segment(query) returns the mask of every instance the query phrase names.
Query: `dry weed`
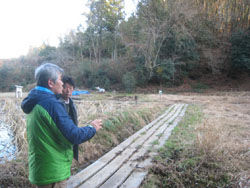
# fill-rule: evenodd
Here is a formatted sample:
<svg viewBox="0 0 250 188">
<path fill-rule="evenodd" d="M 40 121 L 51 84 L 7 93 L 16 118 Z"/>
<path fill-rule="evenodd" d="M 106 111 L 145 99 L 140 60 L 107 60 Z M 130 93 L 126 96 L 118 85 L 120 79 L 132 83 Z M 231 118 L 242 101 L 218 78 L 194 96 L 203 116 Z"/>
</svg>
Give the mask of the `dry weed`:
<svg viewBox="0 0 250 188">
<path fill-rule="evenodd" d="M 249 153 L 250 145 L 250 131 L 249 133 L 250 125 L 249 123 L 250 119 L 249 109 L 250 103 L 250 97 L 249 92 L 245 92 L 241 93 L 230 93 L 225 97 L 222 98 L 214 97 L 213 101 L 212 101 L 204 106 L 204 112 L 206 115 L 206 120 L 202 125 L 197 128 L 197 146 L 201 151 L 205 152 L 207 157 L 211 157 L 217 161 L 223 162 L 225 171 L 229 171 L 232 173 L 232 177 L 237 183 L 234 185 L 237 186 L 247 184 L 249 185 L 250 170 L 250 157 Z"/>
<path fill-rule="evenodd" d="M 27 163 L 27 146 L 26 131 L 25 116 L 20 107 L 21 99 L 17 99 L 11 96 L 9 97 L 5 97 L 1 99 L 1 108 L 0 119 L 4 122 L 9 125 L 10 130 L 14 133 L 14 141 L 13 141 L 17 148 L 16 153 L 16 160 L 11 161 L 7 161 L 1 164 L 0 179 L 0 184 L 2 185 L 18 187 L 25 187 L 29 184 L 28 180 Z"/>
<path fill-rule="evenodd" d="M 197 124 L 196 128 L 193 132 L 196 136 L 193 145 L 189 138 L 188 140 L 183 139 L 183 135 L 187 135 L 185 132 L 176 136 L 177 142 L 177 148 L 173 149 L 171 156 L 174 157 L 165 159 L 167 162 L 157 162 L 155 166 L 152 169 L 154 173 L 153 180 L 148 178 L 147 183 L 155 182 L 157 186 L 162 186 L 163 181 L 166 187 L 176 186 L 183 187 L 194 187 L 198 186 L 207 187 L 250 187 L 249 176 L 250 178 L 250 131 L 250 112 L 249 108 L 250 104 L 250 92 L 225 92 L 206 95 L 207 94 L 197 95 L 164 95 L 162 98 L 170 103 L 180 101 L 186 103 L 199 105 L 202 109 L 204 115 L 204 119 L 202 123 Z M 178 148 L 178 142 L 188 144 L 183 148 Z M 158 181 L 159 174 L 167 179 Z M 198 182 L 201 184 L 194 184 Z M 169 149 L 171 150 L 171 144 Z M 183 164 L 185 168 L 183 169 Z"/>
</svg>

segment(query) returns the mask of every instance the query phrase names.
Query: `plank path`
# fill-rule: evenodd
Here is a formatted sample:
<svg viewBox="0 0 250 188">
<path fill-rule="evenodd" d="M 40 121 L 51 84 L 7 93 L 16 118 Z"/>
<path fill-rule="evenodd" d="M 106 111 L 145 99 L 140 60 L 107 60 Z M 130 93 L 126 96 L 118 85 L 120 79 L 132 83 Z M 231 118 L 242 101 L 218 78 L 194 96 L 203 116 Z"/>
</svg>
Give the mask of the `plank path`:
<svg viewBox="0 0 250 188">
<path fill-rule="evenodd" d="M 151 164 L 156 150 L 163 146 L 174 128 L 183 117 L 187 108 L 187 104 L 174 104 L 167 109 L 163 114 L 128 138 L 96 161 L 72 177 L 67 182 L 67 188 L 73 188 L 77 187 L 82 188 L 113 188 L 117 187 L 122 188 L 138 188 L 147 174 L 148 172 L 148 168 Z"/>
</svg>

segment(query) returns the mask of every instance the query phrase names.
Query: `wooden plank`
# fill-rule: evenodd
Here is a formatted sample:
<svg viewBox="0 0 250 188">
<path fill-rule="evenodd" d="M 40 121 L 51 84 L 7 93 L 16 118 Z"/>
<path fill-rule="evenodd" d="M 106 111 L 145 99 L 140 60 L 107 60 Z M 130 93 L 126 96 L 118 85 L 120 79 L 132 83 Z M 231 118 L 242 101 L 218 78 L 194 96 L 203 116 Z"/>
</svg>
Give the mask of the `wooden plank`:
<svg viewBox="0 0 250 188">
<path fill-rule="evenodd" d="M 138 188 L 146 176 L 148 172 L 146 171 L 135 171 L 127 180 L 125 183 L 120 186 L 120 188 Z"/>
<path fill-rule="evenodd" d="M 80 185 L 80 188 L 84 188 L 97 187 L 104 183 L 108 177 L 109 178 L 112 174 L 116 172 L 117 168 L 118 170 L 120 166 L 121 166 L 124 161 L 124 157 L 125 159 L 127 155 L 131 155 L 131 151 L 130 149 L 126 149 L 125 152 L 124 152 L 115 159 L 117 160 L 114 160 L 106 166 L 100 171 L 92 177 L 87 181 Z"/>
<path fill-rule="evenodd" d="M 182 106 L 180 106 L 172 117 L 167 121 L 169 123 L 165 123 L 164 126 L 159 127 L 154 134 L 143 143 L 141 148 L 139 148 L 127 162 L 121 166 L 117 172 L 104 183 L 101 187 L 108 188 L 112 185 L 112 187 L 118 187 L 129 175 L 133 169 L 138 163 L 138 160 L 140 160 L 140 157 L 144 156 L 147 151 L 152 144 L 153 141 L 158 139 L 158 135 L 164 132 L 169 124 L 171 122 L 179 115 L 180 111 L 182 108 Z"/>
<path fill-rule="evenodd" d="M 183 105 L 177 104 L 179 105 L 172 105 L 165 113 L 137 132 L 108 153 L 91 165 L 86 168 L 82 171 L 69 179 L 67 187 L 75 187 L 83 184 L 79 187 L 111 187 L 109 186 L 115 187 L 122 184 L 121 183 L 125 180 L 139 162 L 134 162 L 139 157 L 145 154 L 146 150 L 150 144 L 153 140 L 157 138 L 158 134 L 163 132 L 162 131 L 167 128 L 163 128 L 172 121 L 178 116 L 181 109 Z M 109 179 L 114 173 L 115 181 Z M 145 131 L 147 133 L 142 135 Z M 141 147 L 142 145 L 142 149 L 137 149 Z M 116 183 L 112 184 L 112 181 Z M 136 151 L 140 150 L 140 152 Z M 132 162 L 130 162 L 132 158 Z"/>
<path fill-rule="evenodd" d="M 90 165 L 77 174 L 71 177 L 67 182 L 67 187 L 70 187 L 68 188 L 79 186 L 80 184 L 88 179 L 95 174 L 100 170 L 106 166 L 112 159 L 118 155 L 116 154 L 123 152 L 125 149 L 127 147 L 140 135 L 145 131 L 146 131 L 149 129 L 156 123 L 162 119 L 166 117 L 165 116 L 169 114 L 169 112 L 176 108 L 176 105 L 172 105 L 160 116 L 150 123 L 145 126 L 120 144 L 102 157 L 94 163 Z"/>
<path fill-rule="evenodd" d="M 144 169 L 139 171 L 136 170 L 132 173 L 130 175 L 126 181 L 120 186 L 118 187 L 123 188 L 128 187 L 137 188 L 138 188 L 144 179 L 147 174 L 147 168 L 145 167 L 149 166 L 154 155 L 156 155 L 158 154 L 153 152 L 150 154 L 150 157 L 144 161 L 143 161 L 136 165 L 141 168 L 139 169 Z M 180 116 L 181 118 L 184 114 L 186 110 L 187 105 L 184 105 L 183 108 L 178 116 L 175 120 L 165 131 L 162 137 L 160 137 L 160 144 L 155 147 L 158 148 L 159 148 L 165 143 L 174 127 L 178 124 L 181 119 Z M 134 166 L 136 166 L 135 164 Z"/>
<path fill-rule="evenodd" d="M 143 162 L 139 167 L 137 159 L 138 160 L 140 160 L 139 157 L 143 156 L 140 154 L 144 154 L 148 151 L 147 150 L 146 148 L 142 148 L 138 153 L 138 155 L 136 151 L 136 155 L 133 155 L 133 157 L 119 168 L 119 170 L 111 177 L 100 187 L 102 188 L 119 187 L 130 175 L 134 170 L 135 169 L 140 168 L 138 169 L 142 169 L 145 162 L 146 161 L 148 166 L 151 159 L 149 159 L 143 160 Z"/>
<path fill-rule="evenodd" d="M 154 148 L 157 149 L 158 149 L 163 146 L 170 135 L 171 135 L 172 131 L 178 124 L 184 115 L 186 111 L 188 105 L 186 104 L 185 104 L 182 109 L 179 115 L 178 114 L 178 118 L 174 121 L 172 125 L 170 125 L 164 133 L 164 134 L 159 140 L 159 145 Z"/>
<path fill-rule="evenodd" d="M 128 175 L 133 171 L 135 167 L 135 163 L 126 163 L 126 164 L 119 168 L 119 173 L 117 172 L 102 185 L 101 184 L 100 188 L 110 188 L 117 187 L 122 184 L 125 179 L 127 179 Z"/>
<path fill-rule="evenodd" d="M 97 187 L 104 183 L 112 174 L 116 172 L 125 161 L 129 159 L 130 155 L 131 157 L 135 151 L 153 134 L 156 129 L 164 123 L 167 118 L 172 116 L 173 112 L 174 114 L 176 112 L 173 110 L 165 117 L 158 122 L 146 132 L 146 134 L 138 136 L 140 137 L 139 138 L 123 151 L 119 156 L 115 158 L 106 166 L 99 171 L 92 177 L 82 184 L 80 187 L 89 187 L 90 185 L 94 187 Z M 175 109 L 178 108 L 176 109 L 180 108 L 180 105 L 176 105 Z"/>
</svg>

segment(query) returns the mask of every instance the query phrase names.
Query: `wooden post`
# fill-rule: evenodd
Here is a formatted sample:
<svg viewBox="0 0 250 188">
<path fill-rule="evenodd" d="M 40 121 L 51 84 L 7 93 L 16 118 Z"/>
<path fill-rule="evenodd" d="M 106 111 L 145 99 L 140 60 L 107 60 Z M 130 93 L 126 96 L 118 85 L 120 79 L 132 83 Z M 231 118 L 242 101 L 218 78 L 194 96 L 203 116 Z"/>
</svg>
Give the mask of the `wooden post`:
<svg viewBox="0 0 250 188">
<path fill-rule="evenodd" d="M 162 91 L 163 90 L 159 90 L 160 100 L 161 102 Z"/>
<path fill-rule="evenodd" d="M 139 96 L 135 96 L 134 99 L 135 99 L 135 103 L 137 106 L 138 97 Z"/>
</svg>

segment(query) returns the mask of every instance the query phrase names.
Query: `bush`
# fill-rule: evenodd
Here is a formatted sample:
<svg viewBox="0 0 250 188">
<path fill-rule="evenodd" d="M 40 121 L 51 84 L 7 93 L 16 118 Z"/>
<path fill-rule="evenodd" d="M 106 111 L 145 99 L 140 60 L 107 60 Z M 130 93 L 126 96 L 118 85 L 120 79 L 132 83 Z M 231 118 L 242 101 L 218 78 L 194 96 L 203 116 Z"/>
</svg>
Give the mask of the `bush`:
<svg viewBox="0 0 250 188">
<path fill-rule="evenodd" d="M 136 85 L 136 81 L 134 75 L 130 72 L 128 72 L 124 74 L 122 78 L 122 82 L 124 87 L 125 87 L 126 92 L 130 93 L 134 91 Z"/>
<path fill-rule="evenodd" d="M 236 32 L 232 34 L 230 41 L 232 46 L 231 51 L 231 55 L 232 69 L 242 70 L 245 71 L 249 71 L 250 69 L 250 28 L 246 29 L 248 30 L 243 31 L 241 30 Z"/>
<path fill-rule="evenodd" d="M 14 71 L 15 70 L 11 67 L 7 65 L 2 65 L 4 66 L 0 67 L 0 90 L 3 91 L 10 91 L 11 87 L 11 85 L 15 85 L 13 83 Z"/>
<path fill-rule="evenodd" d="M 76 80 L 82 80 L 82 84 L 89 88 L 93 88 L 98 86 L 107 90 L 109 90 L 112 83 L 112 81 L 109 76 L 108 71 L 109 64 L 101 64 L 95 65 L 97 64 L 91 65 L 91 63 L 89 62 L 85 62 L 82 66 L 82 75 Z"/>
<path fill-rule="evenodd" d="M 162 64 L 156 69 L 156 73 L 160 80 L 164 82 L 172 80 L 174 76 L 175 70 L 175 64 L 173 60 L 172 59 L 168 59 L 166 60 L 162 60 L 160 64 Z"/>
<path fill-rule="evenodd" d="M 136 64 L 135 71 L 133 73 L 135 74 L 136 82 L 138 86 L 143 86 L 147 85 L 150 77 L 150 73 L 149 72 L 142 62 L 139 61 L 141 60 L 137 60 L 136 62 L 135 60 Z"/>
</svg>

